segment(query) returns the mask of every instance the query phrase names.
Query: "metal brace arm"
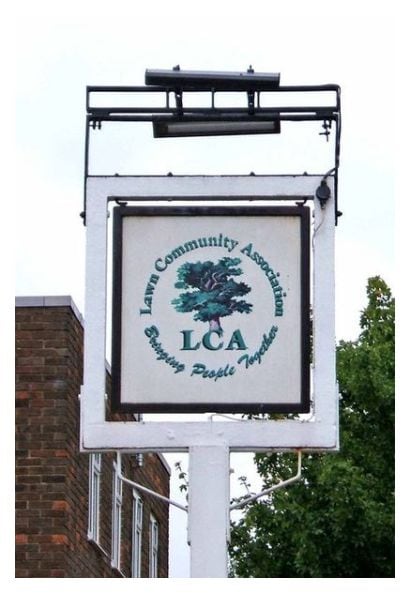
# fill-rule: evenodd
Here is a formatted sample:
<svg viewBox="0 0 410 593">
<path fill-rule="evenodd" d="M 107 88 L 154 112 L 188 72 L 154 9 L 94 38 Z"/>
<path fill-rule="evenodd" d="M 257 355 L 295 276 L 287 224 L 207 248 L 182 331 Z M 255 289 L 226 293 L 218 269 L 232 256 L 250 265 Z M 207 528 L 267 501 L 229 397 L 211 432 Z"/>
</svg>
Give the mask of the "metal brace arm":
<svg viewBox="0 0 410 593">
<path fill-rule="evenodd" d="M 137 489 L 161 500 L 182 510 L 188 513 L 188 508 L 185 506 L 162 495 L 150 489 L 123 476 L 121 469 L 121 462 L 116 464 L 117 470 L 117 474 L 120 479 L 125 483 Z"/>
<path fill-rule="evenodd" d="M 289 485 L 297 481 L 301 478 L 302 455 L 302 451 L 298 449 L 298 469 L 296 474 L 292 477 L 284 481 L 281 481 L 277 484 L 257 494 L 250 496 L 238 503 L 236 503 L 230 506 L 230 511 L 235 510 L 241 508 L 263 496 L 267 495 L 274 491 Z"/>
</svg>

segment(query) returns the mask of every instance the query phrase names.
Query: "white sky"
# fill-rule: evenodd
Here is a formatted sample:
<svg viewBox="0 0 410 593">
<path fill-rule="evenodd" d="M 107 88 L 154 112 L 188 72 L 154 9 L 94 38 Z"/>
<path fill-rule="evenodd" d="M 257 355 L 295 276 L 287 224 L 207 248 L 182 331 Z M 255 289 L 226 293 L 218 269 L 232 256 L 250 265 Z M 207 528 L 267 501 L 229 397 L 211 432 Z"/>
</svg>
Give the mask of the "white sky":
<svg viewBox="0 0 410 593">
<path fill-rule="evenodd" d="M 170 68 L 179 63 L 182 69 L 243 71 L 251 64 L 257 72 L 280 72 L 282 85 L 337 83 L 342 87 L 342 145 L 339 179 L 339 207 L 343 212 L 337 231 L 337 339 L 357 338 L 359 313 L 365 305 L 366 278 L 378 274 L 395 290 L 393 251 L 394 240 L 393 133 L 388 116 L 394 97 L 391 82 L 394 34 L 393 23 L 394 3 L 389 12 L 383 12 L 381 2 L 353 3 L 351 10 L 334 1 L 290 2 L 282 9 L 277 2 L 260 0 L 228 2 L 209 0 L 205 3 L 155 1 L 151 3 L 117 2 L 69 2 L 62 9 L 59 2 L 19 2 L 16 25 L 16 179 L 16 214 L 16 295 L 70 294 L 80 309 L 84 311 L 84 229 L 79 214 L 82 209 L 86 85 L 142 85 L 146 68 Z M 227 138 L 209 141 L 154 141 L 148 126 L 112 134 L 106 125 L 101 132 L 93 132 L 93 173 L 246 173 L 324 173 L 333 166 L 330 147 L 318 133 L 322 131 L 319 122 L 307 128 L 289 128 L 288 136 L 241 139 L 240 145 Z M 172 544 L 171 576 L 188 577 L 186 548 Z M 183 538 L 184 528 L 179 523 L 177 539 Z"/>
</svg>

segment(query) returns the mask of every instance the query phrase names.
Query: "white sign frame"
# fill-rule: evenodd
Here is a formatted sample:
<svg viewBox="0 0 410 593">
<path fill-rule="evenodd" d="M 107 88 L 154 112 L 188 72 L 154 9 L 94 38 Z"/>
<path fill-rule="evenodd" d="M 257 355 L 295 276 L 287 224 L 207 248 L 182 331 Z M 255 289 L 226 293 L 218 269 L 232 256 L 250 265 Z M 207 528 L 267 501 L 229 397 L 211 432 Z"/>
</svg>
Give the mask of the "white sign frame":
<svg viewBox="0 0 410 593">
<path fill-rule="evenodd" d="M 81 392 L 81 450 L 160 451 L 164 452 L 183 451 L 202 445 L 227 447 L 232 452 L 300 449 L 316 451 L 338 450 L 338 392 L 336 380 L 335 363 L 334 209 L 334 184 L 332 176 L 326 179 L 332 194 L 324 208 L 314 195 L 324 176 L 244 176 L 88 177 L 86 186 L 87 226 L 84 380 Z M 138 201 L 155 202 L 159 200 L 228 201 L 259 200 L 314 201 L 314 227 L 312 235 L 313 291 L 313 348 L 312 381 L 313 403 L 312 412 L 308 419 L 280 420 L 244 420 L 240 422 L 221 421 L 163 422 L 123 422 L 107 421 L 105 416 L 107 273 L 108 208 L 111 201 Z"/>
</svg>

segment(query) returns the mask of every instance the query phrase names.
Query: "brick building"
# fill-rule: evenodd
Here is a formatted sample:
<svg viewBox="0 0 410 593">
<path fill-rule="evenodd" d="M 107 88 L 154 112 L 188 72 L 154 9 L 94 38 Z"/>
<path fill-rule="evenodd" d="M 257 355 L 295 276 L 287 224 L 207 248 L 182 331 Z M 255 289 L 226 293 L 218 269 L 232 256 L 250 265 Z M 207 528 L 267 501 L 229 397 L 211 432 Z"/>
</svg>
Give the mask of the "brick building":
<svg viewBox="0 0 410 593">
<path fill-rule="evenodd" d="M 119 462 L 123 476 L 168 497 L 170 470 L 164 458 L 159 454 L 127 455 L 117 456 L 113 453 L 79 454 L 79 395 L 82 381 L 83 331 L 81 316 L 70 297 L 18 297 L 16 301 L 16 577 L 168 577 L 168 504 L 132 487 L 119 478 Z M 136 421 L 134 416 L 115 415 L 110 419 Z M 110 378 L 107 372 L 107 393 L 110 394 Z"/>
</svg>

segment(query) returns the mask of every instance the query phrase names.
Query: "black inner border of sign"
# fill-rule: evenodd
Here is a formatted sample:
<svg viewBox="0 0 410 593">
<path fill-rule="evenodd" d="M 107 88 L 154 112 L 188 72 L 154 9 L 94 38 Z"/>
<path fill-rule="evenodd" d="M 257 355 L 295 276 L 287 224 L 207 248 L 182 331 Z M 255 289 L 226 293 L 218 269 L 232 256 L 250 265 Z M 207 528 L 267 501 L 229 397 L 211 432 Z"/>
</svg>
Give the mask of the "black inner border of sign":
<svg viewBox="0 0 410 593">
<path fill-rule="evenodd" d="M 311 345 L 310 334 L 311 330 L 310 317 L 310 209 L 306 206 L 202 206 L 133 206 L 121 205 L 113 208 L 113 282 L 112 305 L 112 385 L 111 412 L 134 413 L 201 413 L 205 412 L 254 414 L 275 413 L 285 414 L 298 413 L 308 413 L 310 409 L 310 357 Z M 252 403 L 224 404 L 194 403 L 190 404 L 170 403 L 141 404 L 135 403 L 123 403 L 121 399 L 122 284 L 123 219 L 130 216 L 273 216 L 300 217 L 301 267 L 300 271 L 301 293 L 301 374 L 300 402 L 296 403 L 282 403 L 264 404 Z"/>
</svg>

